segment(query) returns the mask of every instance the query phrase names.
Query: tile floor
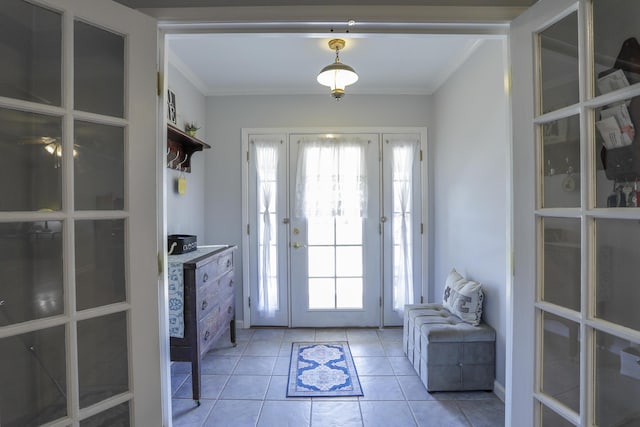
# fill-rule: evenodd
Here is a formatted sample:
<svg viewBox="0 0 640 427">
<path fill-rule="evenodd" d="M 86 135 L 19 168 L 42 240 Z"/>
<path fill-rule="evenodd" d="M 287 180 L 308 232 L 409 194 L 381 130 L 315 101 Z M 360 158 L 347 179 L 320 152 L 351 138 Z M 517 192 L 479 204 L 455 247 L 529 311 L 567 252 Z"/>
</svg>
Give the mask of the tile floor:
<svg viewBox="0 0 640 427">
<path fill-rule="evenodd" d="M 395 426 L 498 427 L 504 425 L 504 405 L 492 392 L 450 392 L 428 393 L 403 353 L 401 328 L 374 329 L 287 329 L 261 328 L 238 330 L 236 348 L 229 344 L 228 336 L 221 339 L 215 348 L 203 358 L 201 405 L 197 406 L 191 398 L 190 363 L 172 362 L 173 425 L 201 427 L 210 426 L 269 426 L 315 427 L 324 426 Z M 291 341 L 325 341 L 348 340 L 364 393 L 364 397 L 322 398 L 286 398 L 286 390 Z"/>
</svg>

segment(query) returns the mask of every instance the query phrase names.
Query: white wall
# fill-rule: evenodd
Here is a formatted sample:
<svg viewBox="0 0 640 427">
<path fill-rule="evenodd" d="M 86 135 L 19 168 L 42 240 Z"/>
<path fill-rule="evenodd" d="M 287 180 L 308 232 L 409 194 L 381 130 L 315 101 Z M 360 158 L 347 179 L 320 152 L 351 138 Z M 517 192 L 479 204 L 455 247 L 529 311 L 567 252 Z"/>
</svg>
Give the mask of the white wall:
<svg viewBox="0 0 640 427">
<path fill-rule="evenodd" d="M 205 186 L 205 153 L 212 150 L 206 150 L 202 152 L 195 152 L 191 160 L 191 173 L 185 173 L 187 184 L 186 194 L 181 195 L 177 192 L 176 181 L 180 173 L 173 169 L 167 169 L 166 183 L 167 187 L 167 228 L 168 234 L 197 234 L 198 246 L 210 243 L 205 239 L 204 214 Z M 183 130 L 185 121 L 196 121 L 201 128 L 196 135 L 202 139 L 206 136 L 206 98 L 197 90 L 195 86 L 184 77 L 180 71 L 170 64 L 168 75 L 168 87 L 176 94 L 177 126 Z"/>
<path fill-rule="evenodd" d="M 242 234 L 246 227 L 241 223 L 242 214 L 242 182 L 241 167 L 244 157 L 241 151 L 241 128 L 287 127 L 358 127 L 429 126 L 432 114 L 430 96 L 359 96 L 347 94 L 341 101 L 335 101 L 328 94 L 324 96 L 232 96 L 207 98 L 207 127 L 206 140 L 214 147 L 206 153 L 205 235 L 207 242 L 214 244 L 238 244 L 237 287 L 242 292 Z M 243 314 L 242 295 L 238 294 L 236 300 L 237 318 L 241 319 Z"/>
<path fill-rule="evenodd" d="M 491 40 L 483 43 L 434 95 L 435 126 L 432 133 L 430 151 L 433 188 L 432 198 L 433 266 L 433 290 L 432 301 L 441 302 L 445 279 L 453 266 L 464 276 L 482 283 L 485 291 L 484 320 L 497 330 L 496 379 L 501 385 L 505 384 L 506 297 L 507 272 L 508 188 L 509 174 L 508 162 L 509 144 L 507 119 L 509 106 L 504 87 L 503 41 Z"/>
</svg>

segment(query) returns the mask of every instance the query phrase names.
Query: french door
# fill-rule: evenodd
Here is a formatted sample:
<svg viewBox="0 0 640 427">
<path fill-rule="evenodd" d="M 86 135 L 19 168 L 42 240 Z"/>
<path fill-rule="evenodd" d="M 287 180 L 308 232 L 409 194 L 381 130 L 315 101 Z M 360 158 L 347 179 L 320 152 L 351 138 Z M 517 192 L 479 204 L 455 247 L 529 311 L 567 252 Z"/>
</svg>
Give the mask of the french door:
<svg viewBox="0 0 640 427">
<path fill-rule="evenodd" d="M 247 154 L 247 196 L 246 200 L 248 261 L 245 271 L 250 286 L 245 288 L 249 296 L 245 310 L 249 310 L 251 325 L 310 326 L 365 326 L 398 325 L 402 323 L 401 312 L 405 301 L 419 301 L 423 293 L 422 271 L 423 259 L 422 193 L 421 144 L 424 136 L 420 131 L 408 134 L 396 133 L 298 133 L 285 131 L 281 132 L 246 132 L 244 137 Z M 341 168 L 336 165 L 356 165 L 361 163 L 365 174 L 366 202 L 362 211 L 353 215 L 346 212 L 360 202 L 358 193 L 343 198 L 335 206 L 345 207 L 345 211 L 336 215 L 324 211 L 334 207 L 333 194 L 324 194 L 317 182 L 325 180 L 335 180 L 331 187 L 348 187 L 350 168 Z M 312 207 L 311 213 L 302 214 L 297 203 L 301 198 L 306 209 Z M 405 291 L 405 282 L 412 288 Z M 345 150 L 332 150 L 340 146 Z"/>
<path fill-rule="evenodd" d="M 513 77 L 514 159 L 514 226 L 515 270 L 512 309 L 511 361 L 507 363 L 507 426 L 623 426 L 640 425 L 638 398 L 640 394 L 640 317 L 637 305 L 640 300 L 637 267 L 640 251 L 640 211 L 636 189 L 640 174 L 640 33 L 637 25 L 640 3 L 635 0 L 541 0 L 513 22 L 511 34 Z"/>
<path fill-rule="evenodd" d="M 0 74 L 0 156 L 6 160 L 2 170 L 0 212 L 0 367 L 0 426 L 32 426 L 163 425 L 163 412 L 161 403 L 157 259 L 156 178 L 156 21 L 115 3 L 98 0 L 4 0 L 0 9 L 0 48 L 4 62 Z"/>
<path fill-rule="evenodd" d="M 313 176 L 301 179 L 315 180 L 317 176 L 322 176 L 323 169 L 334 177 L 345 169 L 363 164 L 366 171 L 366 210 L 351 215 L 347 212 L 344 216 L 313 216 L 303 217 L 296 209 L 296 198 L 305 197 L 312 205 L 312 213 L 324 210 L 329 202 L 322 196 L 321 191 L 312 185 L 301 188 L 311 194 L 295 194 L 301 190 L 299 183 L 289 185 L 292 204 L 290 224 L 290 285 L 292 326 L 376 326 L 380 325 L 381 277 L 380 248 L 381 235 L 378 227 L 380 215 L 379 190 L 379 142 L 377 134 L 335 134 L 328 137 L 322 135 L 291 134 L 289 139 L 290 165 L 290 176 L 299 179 L 304 173 L 300 168 L 311 168 Z M 355 144 L 352 150 L 337 154 L 333 151 L 325 154 L 323 147 L 305 147 L 323 139 L 332 145 Z M 337 204 L 358 203 L 357 195 L 346 192 L 345 200 L 340 200 Z M 299 153 L 305 149 L 310 149 L 308 164 L 301 164 Z M 350 178 L 336 179 L 336 185 Z"/>
</svg>

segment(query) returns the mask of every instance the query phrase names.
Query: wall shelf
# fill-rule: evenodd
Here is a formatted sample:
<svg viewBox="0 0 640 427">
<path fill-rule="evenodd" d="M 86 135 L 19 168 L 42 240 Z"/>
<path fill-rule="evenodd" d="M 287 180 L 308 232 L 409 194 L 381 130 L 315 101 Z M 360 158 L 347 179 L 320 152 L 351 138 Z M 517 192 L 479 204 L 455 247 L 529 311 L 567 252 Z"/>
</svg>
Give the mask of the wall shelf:
<svg viewBox="0 0 640 427">
<path fill-rule="evenodd" d="M 191 168 L 190 164 L 193 153 L 207 149 L 212 147 L 200 139 L 191 136 L 173 125 L 168 124 L 167 129 L 167 167 L 173 169 L 185 172 L 191 172 Z"/>
</svg>

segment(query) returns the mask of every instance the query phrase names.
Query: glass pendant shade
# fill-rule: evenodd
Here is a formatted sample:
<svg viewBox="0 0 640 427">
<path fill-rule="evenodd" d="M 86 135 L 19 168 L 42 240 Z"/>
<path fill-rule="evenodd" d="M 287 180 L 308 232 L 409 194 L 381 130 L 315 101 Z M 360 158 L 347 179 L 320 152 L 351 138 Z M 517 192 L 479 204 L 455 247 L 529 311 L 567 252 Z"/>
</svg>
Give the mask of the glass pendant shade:
<svg viewBox="0 0 640 427">
<path fill-rule="evenodd" d="M 335 62 L 323 68 L 317 77 L 318 83 L 327 86 L 331 89 L 332 96 L 338 99 L 345 95 L 345 87 L 354 83 L 358 80 L 358 75 L 351 66 L 341 63 L 338 56 L 338 52 L 340 48 L 344 47 L 344 41 L 340 40 L 333 40 L 329 42 L 330 47 L 336 48 L 336 57 Z"/>
</svg>

